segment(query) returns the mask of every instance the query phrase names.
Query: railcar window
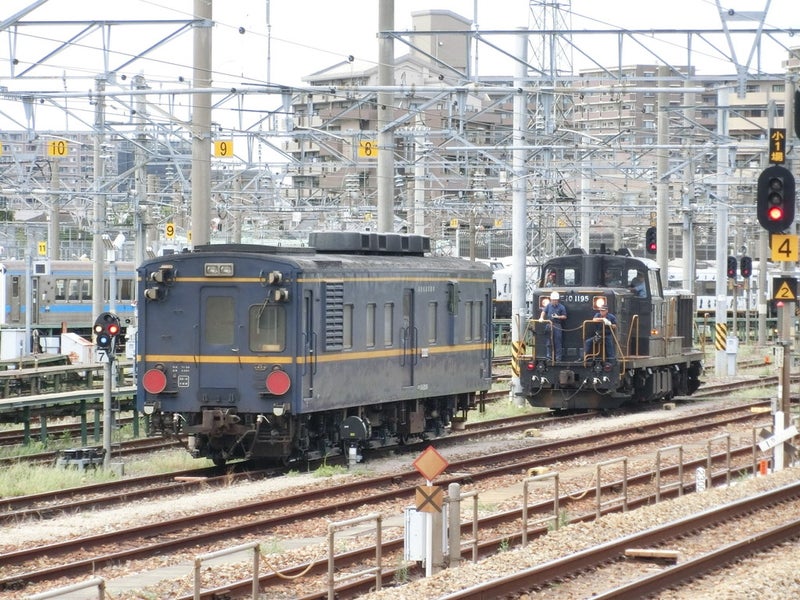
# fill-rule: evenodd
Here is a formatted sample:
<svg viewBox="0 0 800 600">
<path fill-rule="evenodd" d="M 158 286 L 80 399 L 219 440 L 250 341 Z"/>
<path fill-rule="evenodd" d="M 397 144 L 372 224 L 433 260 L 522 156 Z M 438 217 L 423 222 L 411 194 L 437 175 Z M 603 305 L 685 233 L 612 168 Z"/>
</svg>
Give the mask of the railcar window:
<svg viewBox="0 0 800 600">
<path fill-rule="evenodd" d="M 234 344 L 235 323 L 234 298 L 227 296 L 209 296 L 206 301 L 204 324 L 203 329 L 206 343 L 211 344 Z"/>
<path fill-rule="evenodd" d="M 464 304 L 464 326 L 465 324 L 464 339 L 465 341 L 469 341 L 473 339 L 473 308 L 474 310 L 473 302 L 469 301 Z"/>
<path fill-rule="evenodd" d="M 119 285 L 119 295 L 118 299 L 122 301 L 129 301 L 133 299 L 133 280 L 129 279 L 122 279 L 124 280 L 118 281 Z"/>
<path fill-rule="evenodd" d="M 459 295 L 458 282 L 449 282 L 447 286 L 447 293 L 448 311 L 450 315 L 458 315 Z"/>
<path fill-rule="evenodd" d="M 376 304 L 370 302 L 366 307 L 366 346 L 371 348 L 375 347 L 376 339 Z"/>
<path fill-rule="evenodd" d="M 663 295 L 659 282 L 658 273 L 655 271 L 650 271 L 647 276 L 649 281 L 650 295 L 655 296 L 661 297 Z"/>
<path fill-rule="evenodd" d="M 286 313 L 284 305 L 254 305 L 249 308 L 249 342 L 250 350 L 255 352 L 266 351 L 278 352 L 285 350 L 286 330 Z"/>
<path fill-rule="evenodd" d="M 66 292 L 66 279 L 55 279 L 55 300 L 65 300 L 67 295 Z"/>
<path fill-rule="evenodd" d="M 81 297 L 79 295 L 80 293 L 80 281 L 78 280 L 70 279 L 68 283 L 68 300 L 77 300 Z"/>
<path fill-rule="evenodd" d="M 481 320 L 483 312 L 483 302 L 475 302 L 473 306 L 473 312 L 472 316 L 473 322 L 472 330 L 473 334 L 473 339 L 477 341 L 481 340 Z"/>
<path fill-rule="evenodd" d="M 343 314 L 343 348 L 350 349 L 353 347 L 353 310 L 354 308 L 352 304 L 345 304 Z"/>
<path fill-rule="evenodd" d="M 428 305 L 428 344 L 435 344 L 437 341 L 437 316 L 438 302 L 430 302 Z"/>
<path fill-rule="evenodd" d="M 14 298 L 19 298 L 20 294 L 20 277 L 16 276 L 11 277 L 11 296 Z"/>
<path fill-rule="evenodd" d="M 394 303 L 386 303 L 384 306 L 384 346 L 389 347 L 393 345 L 393 323 Z"/>
<path fill-rule="evenodd" d="M 82 299 L 87 300 L 92 300 L 92 280 L 81 280 L 81 295 Z"/>
</svg>

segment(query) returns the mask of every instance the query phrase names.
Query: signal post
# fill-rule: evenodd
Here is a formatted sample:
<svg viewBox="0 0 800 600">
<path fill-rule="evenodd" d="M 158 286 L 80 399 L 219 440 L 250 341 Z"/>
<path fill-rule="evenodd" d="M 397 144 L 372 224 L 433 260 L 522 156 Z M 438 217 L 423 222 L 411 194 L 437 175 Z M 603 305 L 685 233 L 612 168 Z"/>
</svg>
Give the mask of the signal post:
<svg viewBox="0 0 800 600">
<path fill-rule="evenodd" d="M 796 196 L 794 175 L 784 167 L 786 130 L 772 128 L 770 132 L 769 145 L 769 162 L 775 163 L 763 170 L 758 179 L 757 190 L 757 217 L 760 225 L 770 234 L 771 259 L 782 263 L 782 276 L 773 279 L 772 298 L 777 304 L 779 346 L 782 356 L 776 405 L 773 410 L 774 422 L 773 444 L 763 444 L 762 451 L 773 447 L 773 470 L 781 470 L 787 461 L 788 453 L 784 443 L 792 439 L 785 434 L 790 433 L 790 404 L 791 320 L 797 296 L 797 280 L 791 275 L 798 260 L 797 252 L 798 244 L 797 237 L 791 229 L 794 223 Z"/>
<path fill-rule="evenodd" d="M 117 338 L 120 332 L 120 320 L 116 314 L 108 312 L 103 312 L 97 318 L 93 327 L 98 353 L 106 358 L 104 369 L 103 404 L 103 447 L 104 451 L 103 464 L 104 468 L 110 468 L 111 452 L 112 416 L 111 395 L 112 369 L 115 353 Z"/>
</svg>

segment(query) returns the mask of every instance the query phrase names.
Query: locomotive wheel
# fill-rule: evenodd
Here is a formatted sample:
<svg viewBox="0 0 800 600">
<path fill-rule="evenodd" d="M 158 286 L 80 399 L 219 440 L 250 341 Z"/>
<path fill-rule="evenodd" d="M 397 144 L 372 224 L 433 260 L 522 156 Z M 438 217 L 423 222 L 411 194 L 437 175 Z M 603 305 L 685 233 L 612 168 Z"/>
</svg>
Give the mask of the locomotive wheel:
<svg viewBox="0 0 800 600">
<path fill-rule="evenodd" d="M 224 467 L 226 464 L 226 459 L 220 454 L 214 454 L 211 458 L 212 461 L 215 466 L 220 467 Z"/>
</svg>

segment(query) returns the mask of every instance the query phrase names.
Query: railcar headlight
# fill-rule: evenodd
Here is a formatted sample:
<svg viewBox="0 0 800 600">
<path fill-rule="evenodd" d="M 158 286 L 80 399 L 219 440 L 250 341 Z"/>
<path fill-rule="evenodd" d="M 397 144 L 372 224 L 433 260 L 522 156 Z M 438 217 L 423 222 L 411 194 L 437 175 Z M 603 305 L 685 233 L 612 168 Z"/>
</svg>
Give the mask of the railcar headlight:
<svg viewBox="0 0 800 600">
<path fill-rule="evenodd" d="M 162 299 L 164 296 L 164 290 L 159 287 L 153 287 L 145 289 L 144 295 L 147 300 L 156 301 Z"/>
<path fill-rule="evenodd" d="M 206 263 L 204 266 L 204 274 L 208 277 L 232 277 L 234 273 L 234 268 L 233 263 Z"/>
<path fill-rule="evenodd" d="M 272 291 L 271 295 L 274 302 L 287 302 L 289 299 L 289 291 L 285 288 L 280 288 Z"/>
</svg>

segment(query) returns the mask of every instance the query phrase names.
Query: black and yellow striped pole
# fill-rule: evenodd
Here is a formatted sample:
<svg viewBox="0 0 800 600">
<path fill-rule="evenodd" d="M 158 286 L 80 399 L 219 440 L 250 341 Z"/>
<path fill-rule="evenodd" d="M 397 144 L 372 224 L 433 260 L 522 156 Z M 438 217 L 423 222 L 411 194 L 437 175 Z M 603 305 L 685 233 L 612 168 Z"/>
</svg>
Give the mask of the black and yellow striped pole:
<svg viewBox="0 0 800 600">
<path fill-rule="evenodd" d="M 715 326 L 715 347 L 717 351 L 725 351 L 727 347 L 727 324 L 723 323 L 717 322 Z"/>
</svg>

